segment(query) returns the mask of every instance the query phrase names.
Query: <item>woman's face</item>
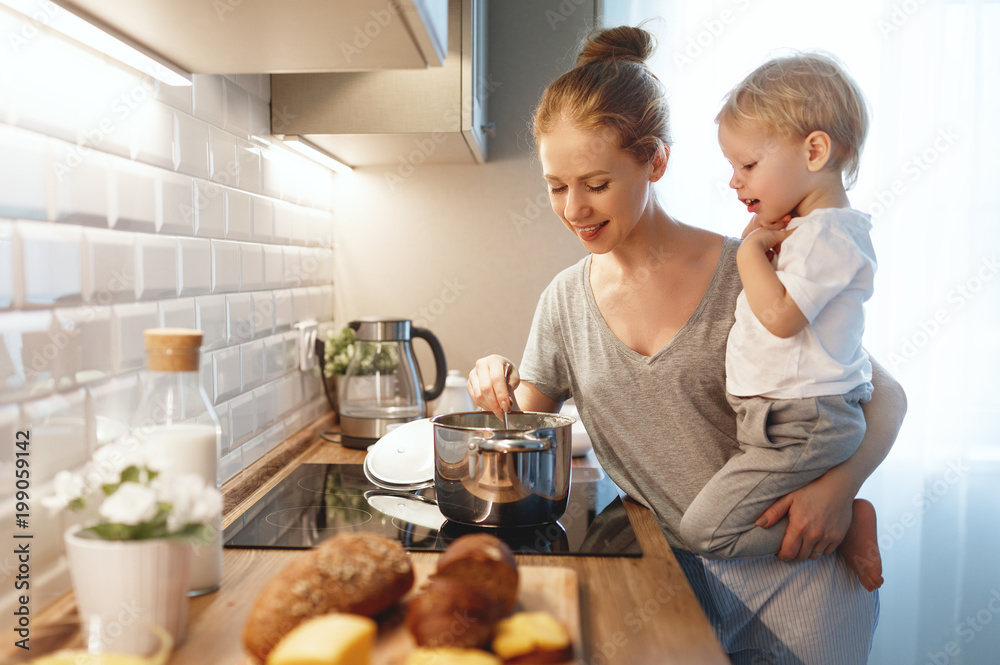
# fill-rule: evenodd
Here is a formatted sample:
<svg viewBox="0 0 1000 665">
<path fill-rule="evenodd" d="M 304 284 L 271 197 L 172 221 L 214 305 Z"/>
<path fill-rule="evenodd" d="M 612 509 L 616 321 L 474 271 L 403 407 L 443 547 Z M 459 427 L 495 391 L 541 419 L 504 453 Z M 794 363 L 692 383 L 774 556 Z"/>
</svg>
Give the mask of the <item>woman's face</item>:
<svg viewBox="0 0 1000 665">
<path fill-rule="evenodd" d="M 652 184 L 662 176 L 665 163 L 656 167 L 652 164 L 641 165 L 629 154 L 621 150 L 617 133 L 607 128 L 583 130 L 568 122 L 561 121 L 539 139 L 539 153 L 552 207 L 565 226 L 579 238 L 587 250 L 601 255 L 620 245 L 644 218 L 654 212 Z"/>
</svg>

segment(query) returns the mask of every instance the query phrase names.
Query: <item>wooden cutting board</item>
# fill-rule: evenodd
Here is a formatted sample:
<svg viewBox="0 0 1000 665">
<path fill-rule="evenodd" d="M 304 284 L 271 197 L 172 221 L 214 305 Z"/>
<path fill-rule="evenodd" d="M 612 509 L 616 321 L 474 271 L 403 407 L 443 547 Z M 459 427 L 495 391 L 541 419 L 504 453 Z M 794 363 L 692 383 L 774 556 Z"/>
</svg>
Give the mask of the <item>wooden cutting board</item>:
<svg viewBox="0 0 1000 665">
<path fill-rule="evenodd" d="M 574 646 L 574 659 L 566 663 L 581 663 L 582 653 L 580 625 L 579 590 L 576 572 L 570 568 L 519 565 L 518 569 L 519 575 L 519 601 L 514 611 L 547 611 L 567 627 Z M 412 591 L 397 608 L 379 618 L 379 635 L 372 658 L 372 665 L 403 665 L 416 644 L 405 627 L 405 601 L 419 590 L 434 570 L 436 562 L 414 562 L 415 583 Z"/>
</svg>

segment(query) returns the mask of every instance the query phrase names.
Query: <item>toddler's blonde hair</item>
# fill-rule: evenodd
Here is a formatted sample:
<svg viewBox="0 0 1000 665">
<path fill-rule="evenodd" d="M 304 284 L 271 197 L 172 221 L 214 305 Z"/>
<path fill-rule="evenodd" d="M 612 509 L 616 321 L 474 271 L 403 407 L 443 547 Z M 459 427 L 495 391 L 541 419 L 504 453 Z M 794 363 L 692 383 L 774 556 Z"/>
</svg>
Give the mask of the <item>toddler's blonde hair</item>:
<svg viewBox="0 0 1000 665">
<path fill-rule="evenodd" d="M 831 155 L 828 166 L 841 172 L 847 189 L 856 183 L 861 151 L 869 129 L 869 116 L 861 89 L 836 59 L 825 53 L 809 52 L 775 58 L 760 66 L 729 92 L 715 121 L 743 128 L 757 126 L 769 133 L 786 138 L 803 139 L 814 131 L 824 131 L 830 136 L 832 144 Z"/>
</svg>

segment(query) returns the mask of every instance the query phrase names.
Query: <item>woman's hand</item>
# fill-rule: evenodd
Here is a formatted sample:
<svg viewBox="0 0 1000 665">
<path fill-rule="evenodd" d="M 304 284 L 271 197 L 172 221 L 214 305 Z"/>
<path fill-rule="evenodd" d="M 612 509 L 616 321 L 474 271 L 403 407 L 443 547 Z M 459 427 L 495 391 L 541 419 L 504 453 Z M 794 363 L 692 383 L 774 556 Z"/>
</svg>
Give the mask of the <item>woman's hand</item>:
<svg viewBox="0 0 1000 665">
<path fill-rule="evenodd" d="M 848 478 L 835 467 L 811 483 L 782 497 L 768 508 L 757 522 L 757 526 L 768 527 L 775 524 L 787 514 L 789 523 L 777 557 L 782 560 L 794 559 L 800 561 L 831 553 L 839 546 L 851 523 L 854 492 Z"/>
<path fill-rule="evenodd" d="M 499 355 L 494 354 L 478 360 L 470 373 L 467 383 L 467 389 L 475 404 L 482 409 L 490 411 L 499 418 L 503 419 L 504 413 L 510 409 L 512 403 L 510 391 L 516 388 L 521 381 L 516 366 L 509 360 Z M 512 367 L 509 384 L 509 390 L 504 376 L 505 364 L 509 363 Z"/>
</svg>

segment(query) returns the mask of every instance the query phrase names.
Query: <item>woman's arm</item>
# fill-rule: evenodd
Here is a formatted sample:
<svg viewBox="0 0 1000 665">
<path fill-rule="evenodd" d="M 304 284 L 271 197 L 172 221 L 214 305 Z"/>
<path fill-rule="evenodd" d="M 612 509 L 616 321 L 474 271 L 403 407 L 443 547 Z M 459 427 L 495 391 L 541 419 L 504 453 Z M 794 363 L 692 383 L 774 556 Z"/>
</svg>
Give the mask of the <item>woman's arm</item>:
<svg viewBox="0 0 1000 665">
<path fill-rule="evenodd" d="M 510 386 L 513 388 L 518 407 L 523 411 L 556 413 L 561 405 L 544 394 L 528 382 L 521 382 L 517 368 L 510 360 L 498 355 L 492 355 L 478 360 L 467 381 L 467 389 L 475 404 L 485 410 L 491 411 L 499 418 L 503 418 L 503 413 L 510 408 L 510 396 L 504 376 L 505 363 L 511 364 Z"/>
<path fill-rule="evenodd" d="M 790 522 L 777 558 L 804 560 L 815 551 L 829 551 L 839 545 L 851 522 L 852 502 L 864 482 L 885 458 L 895 441 L 906 411 L 906 396 L 900 384 L 880 365 L 872 359 L 872 381 L 874 388 L 872 400 L 862 405 L 866 423 L 866 433 L 857 451 L 847 460 L 808 485 L 781 498 L 764 512 L 757 524 L 766 527 L 774 524 L 787 514 Z"/>
</svg>

